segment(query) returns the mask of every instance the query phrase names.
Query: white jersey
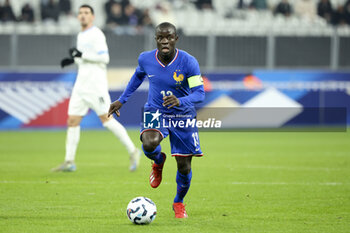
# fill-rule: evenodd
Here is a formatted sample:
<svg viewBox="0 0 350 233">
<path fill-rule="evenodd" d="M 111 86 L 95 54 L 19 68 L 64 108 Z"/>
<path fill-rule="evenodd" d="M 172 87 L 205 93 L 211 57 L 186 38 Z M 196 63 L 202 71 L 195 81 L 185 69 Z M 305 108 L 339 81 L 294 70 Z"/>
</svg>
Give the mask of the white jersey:
<svg viewBox="0 0 350 233">
<path fill-rule="evenodd" d="M 78 66 L 78 73 L 76 81 L 74 87 L 72 91 L 80 94 L 89 94 L 100 95 L 104 93 L 108 92 L 108 84 L 107 77 L 106 66 L 109 62 L 109 56 L 108 49 L 105 36 L 101 30 L 95 26 L 79 33 L 77 37 L 77 49 L 82 52 L 82 58 L 75 58 L 75 62 Z"/>
</svg>

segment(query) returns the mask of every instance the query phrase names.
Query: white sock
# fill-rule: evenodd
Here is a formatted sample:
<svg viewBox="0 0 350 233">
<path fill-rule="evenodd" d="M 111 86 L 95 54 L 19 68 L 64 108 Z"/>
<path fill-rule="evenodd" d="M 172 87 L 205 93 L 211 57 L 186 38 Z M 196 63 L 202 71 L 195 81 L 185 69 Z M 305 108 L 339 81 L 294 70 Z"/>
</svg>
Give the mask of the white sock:
<svg viewBox="0 0 350 233">
<path fill-rule="evenodd" d="M 68 127 L 67 131 L 66 142 L 66 150 L 65 161 L 74 161 L 75 159 L 76 152 L 80 137 L 80 126 L 75 126 L 77 127 Z"/>
<path fill-rule="evenodd" d="M 129 154 L 133 153 L 135 150 L 136 149 L 135 146 L 128 135 L 126 130 L 123 125 L 121 125 L 118 121 L 113 118 L 104 123 L 103 126 L 111 131 L 121 142 L 126 148 Z"/>
</svg>

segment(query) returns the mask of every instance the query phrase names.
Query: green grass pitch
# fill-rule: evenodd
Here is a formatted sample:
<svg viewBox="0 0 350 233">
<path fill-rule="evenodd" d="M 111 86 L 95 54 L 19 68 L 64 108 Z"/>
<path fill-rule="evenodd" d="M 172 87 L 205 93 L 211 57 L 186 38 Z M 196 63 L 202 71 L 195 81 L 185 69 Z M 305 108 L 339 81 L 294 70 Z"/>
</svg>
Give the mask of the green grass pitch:
<svg viewBox="0 0 350 233">
<path fill-rule="evenodd" d="M 204 132 L 200 133 L 201 147 L 206 156 L 193 159 L 193 175 L 192 184 L 185 201 L 189 219 L 175 219 L 171 206 L 176 190 L 176 164 L 174 159 L 169 157 L 165 165 L 162 184 L 155 190 L 150 187 L 148 181 L 151 163 L 146 157 L 142 157 L 140 169 L 133 174 L 128 171 L 129 160 L 126 151 L 109 131 L 82 131 L 81 137 L 76 160 L 78 170 L 74 173 L 51 173 L 50 169 L 63 161 L 64 153 L 65 131 L 42 131 L 0 132 L 0 232 L 126 232 L 174 232 L 178 233 L 215 232 L 328 232 L 350 232 L 350 133 L 279 133 L 275 132 L 265 133 L 242 132 L 232 133 Z M 138 196 L 150 197 L 157 205 L 158 213 L 154 222 L 146 226 L 133 225 L 126 217 L 126 206 L 131 199 Z M 140 146 L 138 131 L 130 131 L 131 138 Z M 167 138 L 162 144 L 163 150 L 169 155 L 169 142 Z"/>
</svg>

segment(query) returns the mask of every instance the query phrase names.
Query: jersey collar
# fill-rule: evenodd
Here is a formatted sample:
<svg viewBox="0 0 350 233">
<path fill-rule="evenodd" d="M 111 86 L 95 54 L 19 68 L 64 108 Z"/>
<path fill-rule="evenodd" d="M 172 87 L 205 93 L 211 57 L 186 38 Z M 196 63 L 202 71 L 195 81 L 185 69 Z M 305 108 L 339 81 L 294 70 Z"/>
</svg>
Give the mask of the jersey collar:
<svg viewBox="0 0 350 233">
<path fill-rule="evenodd" d="M 158 58 L 157 56 L 159 51 L 158 50 L 157 48 L 155 55 L 155 57 L 157 61 L 163 68 L 166 67 Z M 167 66 L 169 66 L 177 59 L 179 51 L 177 50 L 179 49 L 176 49 L 176 53 L 173 59 Z"/>
<path fill-rule="evenodd" d="M 91 30 L 97 26 L 92 25 L 94 26 L 89 27 L 91 28 L 86 29 L 83 31 L 81 31 L 81 33 L 85 33 Z"/>
</svg>

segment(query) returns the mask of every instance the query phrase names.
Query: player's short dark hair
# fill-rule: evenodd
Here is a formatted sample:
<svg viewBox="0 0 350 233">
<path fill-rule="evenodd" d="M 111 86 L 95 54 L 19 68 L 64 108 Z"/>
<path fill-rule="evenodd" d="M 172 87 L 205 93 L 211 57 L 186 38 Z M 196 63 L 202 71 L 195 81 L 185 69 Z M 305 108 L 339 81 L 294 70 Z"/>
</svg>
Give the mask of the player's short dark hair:
<svg viewBox="0 0 350 233">
<path fill-rule="evenodd" d="M 177 35 L 177 31 L 175 26 L 172 24 L 168 22 L 162 22 L 164 23 L 160 23 L 157 27 L 156 25 L 156 33 L 158 29 L 171 28 L 173 29 L 176 35 Z"/>
<path fill-rule="evenodd" d="M 84 4 L 80 6 L 79 9 L 82 8 L 89 8 L 90 9 L 92 14 L 94 15 L 94 10 L 91 6 L 87 4 Z"/>
</svg>

